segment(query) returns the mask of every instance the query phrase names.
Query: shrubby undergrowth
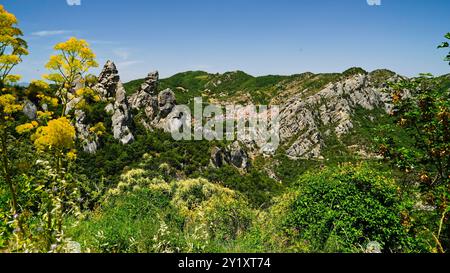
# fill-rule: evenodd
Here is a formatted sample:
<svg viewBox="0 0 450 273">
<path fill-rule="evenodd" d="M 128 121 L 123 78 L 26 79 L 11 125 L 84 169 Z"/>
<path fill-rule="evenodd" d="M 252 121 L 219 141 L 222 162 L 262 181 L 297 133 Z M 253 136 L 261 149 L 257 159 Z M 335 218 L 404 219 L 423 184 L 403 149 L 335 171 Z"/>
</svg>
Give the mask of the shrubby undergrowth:
<svg viewBox="0 0 450 273">
<path fill-rule="evenodd" d="M 367 244 L 373 241 L 379 242 L 384 252 L 410 252 L 425 251 L 425 247 L 420 239 L 415 237 L 415 227 L 410 213 L 412 204 L 408 194 L 403 193 L 389 173 L 380 174 L 367 166 L 346 164 L 338 167 L 325 168 L 319 172 L 304 174 L 286 193 L 275 198 L 271 207 L 267 209 L 252 209 L 246 197 L 235 191 L 200 178 L 168 182 L 161 179 L 147 177 L 147 171 L 140 169 L 133 169 L 121 176 L 118 186 L 110 190 L 102 204 L 95 212 L 87 214 L 76 226 L 74 220 L 68 222 L 74 227 L 69 229 L 69 238 L 82 243 L 83 251 L 106 252 L 300 252 L 364 252 Z"/>
</svg>

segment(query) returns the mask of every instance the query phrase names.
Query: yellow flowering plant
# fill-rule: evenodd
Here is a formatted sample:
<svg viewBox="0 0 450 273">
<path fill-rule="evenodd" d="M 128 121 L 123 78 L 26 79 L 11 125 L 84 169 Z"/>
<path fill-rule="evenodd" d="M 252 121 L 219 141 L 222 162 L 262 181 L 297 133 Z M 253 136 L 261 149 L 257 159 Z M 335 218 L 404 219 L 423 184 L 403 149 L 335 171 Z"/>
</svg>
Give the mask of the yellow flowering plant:
<svg viewBox="0 0 450 273">
<path fill-rule="evenodd" d="M 11 72 L 22 60 L 22 56 L 27 55 L 27 43 L 22 39 L 23 33 L 17 26 L 18 21 L 15 16 L 4 9 L 3 5 L 0 5 L 0 89 L 2 92 L 0 95 L 0 156 L 2 180 L 6 182 L 10 192 L 12 204 L 11 211 L 17 220 L 19 229 L 22 230 L 20 217 L 18 217 L 19 209 L 17 198 L 17 187 L 13 181 L 13 175 L 11 170 L 9 142 L 11 133 L 9 130 L 14 120 L 14 114 L 22 110 L 22 106 L 19 102 L 13 88 L 8 88 L 8 84 L 16 82 L 20 80 L 20 76 L 11 74 Z"/>
<path fill-rule="evenodd" d="M 23 124 L 16 127 L 16 129 L 17 133 L 22 134 L 28 133 L 30 132 L 39 126 L 39 125 L 37 121 L 31 121 L 33 122 Z"/>
<path fill-rule="evenodd" d="M 106 132 L 106 128 L 103 122 L 99 122 L 94 126 L 89 129 L 90 132 L 95 134 L 95 135 L 99 137 L 104 135 Z"/>
<path fill-rule="evenodd" d="M 83 81 L 82 76 L 92 67 L 96 67 L 95 56 L 85 41 L 72 38 L 68 41 L 54 46 L 59 54 L 52 57 L 46 67 L 52 72 L 42 80 L 32 81 L 28 88 L 24 90 L 10 86 L 20 80 L 20 76 L 10 74 L 13 68 L 22 61 L 22 56 L 28 54 L 26 42 L 21 39 L 22 31 L 16 27 L 17 19 L 0 5 L 0 163 L 2 179 L 9 188 L 11 199 L 11 218 L 15 228 L 19 228 L 20 237 L 26 238 L 26 209 L 18 204 L 19 187 L 16 183 L 13 163 L 10 155 L 13 145 L 10 141 L 18 135 L 29 136 L 36 149 L 43 157 L 48 159 L 49 167 L 41 170 L 48 173 L 40 187 L 35 189 L 39 196 L 39 213 L 45 223 L 48 251 L 50 246 L 58 241 L 55 236 L 61 235 L 63 214 L 72 198 L 77 192 L 76 185 L 70 177 L 68 161 L 76 160 L 75 140 L 76 132 L 64 110 L 68 97 L 75 83 L 79 80 Z M 23 124 L 17 122 L 26 99 L 41 106 L 36 113 L 36 119 Z M 64 113 L 59 116 L 54 114 L 62 108 Z M 100 125 L 95 132 L 102 131 Z M 91 93 L 90 97 L 95 98 L 95 94 Z M 57 85 L 50 85 L 48 81 L 52 82 Z M 21 238 L 18 242 L 24 243 Z"/>
<path fill-rule="evenodd" d="M 75 130 L 68 119 L 64 117 L 52 120 L 48 122 L 47 126 L 43 126 L 38 128 L 36 132 L 33 136 L 34 144 L 37 149 L 43 151 L 47 150 L 62 151 L 73 148 L 75 144 Z"/>
<path fill-rule="evenodd" d="M 74 97 L 78 97 L 79 101 L 76 106 L 77 109 L 82 109 L 86 107 L 86 106 L 90 104 L 99 102 L 101 99 L 99 95 L 91 88 L 87 87 L 85 87 L 77 90 Z"/>
<path fill-rule="evenodd" d="M 20 38 L 23 34 L 21 30 L 18 28 L 16 26 L 18 22 L 17 18 L 12 14 L 6 11 L 2 5 L 0 5 L 0 90 L 4 87 L 6 83 L 12 82 L 16 82 L 21 78 L 16 75 L 10 75 L 11 70 L 22 61 L 22 56 L 28 55 L 27 44 L 24 40 Z"/>
<path fill-rule="evenodd" d="M 53 119 L 48 122 L 46 126 L 38 127 L 31 138 L 37 150 L 51 156 L 52 160 L 55 164 L 54 168 L 55 176 L 49 180 L 50 187 L 44 188 L 46 206 L 44 207 L 46 223 L 48 247 L 58 241 L 62 233 L 62 226 L 63 216 L 65 212 L 65 206 L 66 202 L 70 203 L 70 196 L 77 193 L 76 183 L 70 182 L 71 180 L 67 180 L 67 169 L 69 165 L 65 165 L 63 160 L 74 161 L 77 157 L 75 146 L 75 142 L 76 132 L 70 121 L 65 117 L 60 118 Z"/>
<path fill-rule="evenodd" d="M 96 56 L 90 48 L 88 43 L 84 40 L 73 37 L 68 40 L 68 41 L 58 44 L 53 48 L 59 53 L 50 57 L 50 59 L 46 65 L 46 68 L 52 72 L 48 75 L 44 75 L 44 78 L 55 83 L 58 87 L 56 94 L 59 98 L 63 106 L 63 108 L 61 116 L 65 116 L 66 106 L 70 99 L 70 96 L 77 82 L 84 82 L 83 78 L 90 68 L 93 68 L 99 66 L 95 60 Z"/>
</svg>

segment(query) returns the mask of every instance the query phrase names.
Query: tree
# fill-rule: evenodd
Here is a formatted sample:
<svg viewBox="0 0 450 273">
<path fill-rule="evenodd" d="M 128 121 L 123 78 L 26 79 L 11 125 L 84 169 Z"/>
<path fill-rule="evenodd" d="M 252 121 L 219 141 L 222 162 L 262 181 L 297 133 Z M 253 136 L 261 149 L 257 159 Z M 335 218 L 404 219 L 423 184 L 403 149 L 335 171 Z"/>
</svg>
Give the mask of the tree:
<svg viewBox="0 0 450 273">
<path fill-rule="evenodd" d="M 448 224 L 450 208 L 449 204 L 450 198 L 450 89 L 442 87 L 442 79 L 434 77 L 430 74 L 421 74 L 420 77 L 389 84 L 392 91 L 392 101 L 394 105 L 393 115 L 398 125 L 402 127 L 405 133 L 414 140 L 414 146 L 400 146 L 391 139 L 385 140 L 381 147 L 382 154 L 399 166 L 406 172 L 414 174 L 421 183 L 422 192 L 433 206 L 437 207 L 439 212 L 436 231 L 432 233 L 436 243 L 436 251 L 443 252 L 450 247 L 450 238 L 444 235 L 444 230 L 450 228 Z M 444 42 L 437 48 L 448 48 L 450 43 Z M 444 60 L 450 61 L 450 53 Z M 450 32 L 445 37 L 450 40 Z"/>
<path fill-rule="evenodd" d="M 10 130 L 14 122 L 14 114 L 22 110 L 22 106 L 18 103 L 18 99 L 14 88 L 8 87 L 9 84 L 19 81 L 21 76 L 11 74 L 12 69 L 22 61 L 22 56 L 28 55 L 27 44 L 24 40 L 20 38 L 23 34 L 21 30 L 16 26 L 18 22 L 14 15 L 6 11 L 2 5 L 0 5 L 0 92 L 0 143 L 1 141 L 0 151 L 2 170 L 2 175 L 4 180 L 8 185 L 10 191 L 12 202 L 12 213 L 17 218 L 19 210 L 17 202 L 17 196 L 16 187 L 13 183 L 9 159 L 9 146 L 8 141 L 10 138 Z M 19 221 L 19 229 L 20 227 L 20 219 Z"/>
</svg>

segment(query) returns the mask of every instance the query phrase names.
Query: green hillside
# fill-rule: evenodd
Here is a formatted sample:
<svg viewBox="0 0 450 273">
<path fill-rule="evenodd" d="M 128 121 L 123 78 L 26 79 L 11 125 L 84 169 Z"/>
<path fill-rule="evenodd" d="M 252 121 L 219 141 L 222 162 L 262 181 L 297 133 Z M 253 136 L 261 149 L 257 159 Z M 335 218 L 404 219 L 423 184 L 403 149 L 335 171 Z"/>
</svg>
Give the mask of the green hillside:
<svg viewBox="0 0 450 273">
<path fill-rule="evenodd" d="M 174 91 L 180 104 L 189 104 L 194 97 L 202 97 L 206 100 L 222 101 L 227 102 L 246 103 L 251 102 L 255 104 L 267 105 L 275 97 L 287 89 L 292 88 L 303 91 L 306 90 L 305 97 L 309 96 L 320 90 L 328 84 L 356 74 L 365 74 L 369 73 L 360 68 L 351 68 L 341 73 L 331 73 L 321 74 L 305 73 L 287 76 L 279 75 L 271 75 L 254 77 L 241 71 L 229 72 L 221 74 L 212 74 L 202 71 L 190 71 L 177 74 L 165 79 L 161 79 L 159 89 L 162 90 L 169 88 Z M 137 79 L 123 84 L 129 96 L 138 90 L 144 79 Z M 395 73 L 387 70 L 377 70 L 372 73 L 382 81 Z"/>
</svg>

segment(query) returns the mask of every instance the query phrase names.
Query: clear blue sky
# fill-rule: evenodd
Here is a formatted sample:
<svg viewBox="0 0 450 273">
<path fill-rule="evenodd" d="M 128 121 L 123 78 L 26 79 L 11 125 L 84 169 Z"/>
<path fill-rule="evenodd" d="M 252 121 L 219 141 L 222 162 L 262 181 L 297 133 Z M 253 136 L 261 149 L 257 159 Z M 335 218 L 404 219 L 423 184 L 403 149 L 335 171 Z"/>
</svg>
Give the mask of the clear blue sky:
<svg viewBox="0 0 450 273">
<path fill-rule="evenodd" d="M 381 6 L 369 6 L 366 0 L 81 0 L 81 6 L 69 6 L 65 0 L 0 0 L 4 7 L 17 16 L 29 45 L 31 53 L 15 71 L 24 75 L 24 82 L 37 78 L 46 72 L 43 66 L 51 54 L 53 45 L 72 36 L 87 39 L 91 44 L 101 65 L 108 59 L 115 61 L 124 81 L 143 77 L 152 70 L 159 70 L 163 77 L 187 70 L 203 70 L 211 72 L 242 70 L 253 75 L 302 73 L 306 71 L 317 72 L 340 72 L 352 66 L 360 66 L 367 70 L 387 68 L 410 77 L 422 72 L 430 72 L 436 75 L 450 73 L 450 66 L 442 61 L 447 52 L 435 48 L 444 40 L 443 35 L 450 31 L 450 0 L 381 0 Z"/>
</svg>

